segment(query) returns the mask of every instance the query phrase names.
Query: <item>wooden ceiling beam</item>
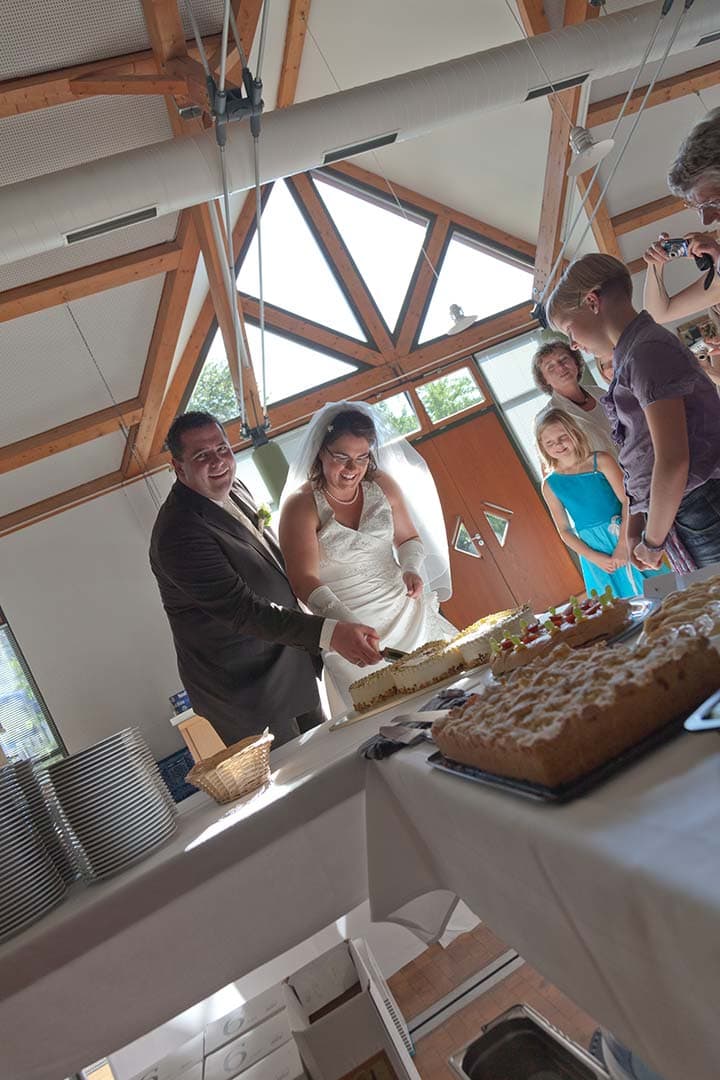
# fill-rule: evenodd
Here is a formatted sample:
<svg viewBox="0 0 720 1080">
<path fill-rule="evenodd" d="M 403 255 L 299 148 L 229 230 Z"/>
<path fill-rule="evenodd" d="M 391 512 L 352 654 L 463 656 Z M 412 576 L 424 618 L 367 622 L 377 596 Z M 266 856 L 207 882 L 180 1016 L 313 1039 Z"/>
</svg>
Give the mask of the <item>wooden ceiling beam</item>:
<svg viewBox="0 0 720 1080">
<path fill-rule="evenodd" d="M 70 82 L 70 89 L 75 97 L 85 97 L 119 95 L 125 96 L 142 95 L 162 95 L 181 96 L 187 94 L 187 81 L 180 76 L 162 75 L 156 74 L 138 75 L 116 74 L 111 70 L 81 77 Z"/>
<path fill-rule="evenodd" d="M 153 460 L 161 452 L 167 431 L 179 411 L 191 381 L 196 376 L 200 355 L 215 318 L 212 296 L 208 293 L 188 339 L 162 403 L 150 451 L 150 459 Z M 255 192 L 249 192 L 245 199 L 239 216 L 233 230 L 234 248 L 236 252 L 244 249 L 247 244 L 255 222 Z"/>
<path fill-rule="evenodd" d="M 126 428 L 137 423 L 142 416 L 142 403 L 138 397 L 93 413 L 0 448 L 0 475 L 113 432 L 119 428 Z"/>
<path fill-rule="evenodd" d="M 552 95 L 549 99 L 552 115 L 545 170 L 533 284 L 536 298 L 550 284 L 549 276 L 562 244 L 564 220 L 570 182 L 566 172 L 573 155 L 569 143 L 571 127 L 577 124 L 581 102 L 581 88 L 577 87 Z M 530 37 L 548 32 L 551 28 L 546 16 L 542 0 L 519 0 L 518 9 L 526 34 Z M 566 0 L 564 15 L 564 25 L 580 23 L 597 16 L 598 10 Z"/>
<path fill-rule="evenodd" d="M 605 254 L 609 254 L 623 262 L 623 257 L 618 242 L 613 220 L 610 216 L 605 199 L 598 209 L 598 202 L 600 191 L 600 186 L 597 179 L 590 189 L 585 206 L 589 216 L 594 215 L 591 225 L 591 230 L 599 250 Z M 593 173 L 589 172 L 577 177 L 577 187 L 581 197 L 585 197 L 588 191 L 590 178 Z"/>
<path fill-rule="evenodd" d="M 77 95 L 72 88 L 73 83 L 86 76 L 93 76 L 100 72 L 107 74 L 134 76 L 158 76 L 158 65 L 152 51 L 148 50 L 100 60 L 31 76 L 0 82 L 0 118 L 6 117 L 77 101 Z M 213 50 L 219 41 L 219 35 L 213 35 L 203 39 L 206 48 Z M 191 43 L 188 47 L 191 58 L 198 59 L 198 49 Z"/>
<path fill-rule="evenodd" d="M 672 195 L 668 195 L 617 215 L 612 218 L 612 224 L 615 231 L 618 235 L 623 235 L 658 221 L 661 221 L 685 209 L 685 204 L 683 200 Z"/>
<path fill-rule="evenodd" d="M 294 103 L 307 30 L 311 0 L 290 0 L 280 77 L 276 99 L 276 108 L 284 108 Z"/>
<path fill-rule="evenodd" d="M 174 241 L 156 245 L 137 251 L 0 292 L 0 323 L 98 293 L 116 287 L 174 270 L 179 264 L 182 252 L 179 244 Z"/>
<path fill-rule="evenodd" d="M 232 0 L 231 6 L 236 22 L 241 43 L 246 56 L 249 57 L 254 39 L 262 7 L 263 0 Z M 228 39 L 229 46 L 226 64 L 226 74 L 228 78 L 235 77 L 237 69 L 240 64 L 240 58 L 236 49 L 232 32 L 230 27 Z M 209 67 L 219 73 L 221 58 L 221 35 L 219 35 L 217 44 L 208 57 Z"/>
<path fill-rule="evenodd" d="M 720 60 L 662 80 L 657 83 L 648 97 L 645 108 L 649 108 L 672 101 L 696 92 L 712 88 L 720 82 Z M 613 122 L 619 116 L 626 93 L 590 103 L 587 118 L 587 127 L 594 127 Z M 624 115 L 629 116 L 637 113 L 647 90 L 647 86 L 637 87 L 633 94 Z"/>
<path fill-rule="evenodd" d="M 39 501 L 21 509 L 4 515 L 0 517 L 0 537 L 3 537 L 22 528 L 46 519 L 56 514 L 105 494 L 122 486 L 124 479 L 119 469 L 58 494 Z"/>
<path fill-rule="evenodd" d="M 310 176 L 299 174 L 286 180 L 288 187 L 298 195 L 308 221 L 318 244 L 334 272 L 335 277 L 360 323 L 365 329 L 370 339 L 385 358 L 392 359 L 395 355 L 395 347 L 385 322 L 364 280 L 360 274 Z"/>
<path fill-rule="evenodd" d="M 426 313 L 436 280 L 437 271 L 450 236 L 452 225 L 450 218 L 442 213 L 434 219 L 426 236 L 423 250 L 420 254 L 412 282 L 406 300 L 405 311 L 400 321 L 397 339 L 397 350 L 399 355 L 405 355 L 410 352 L 419 334 L 421 323 Z"/>
<path fill-rule="evenodd" d="M 139 397 L 143 404 L 143 416 L 137 429 L 130 432 L 121 470 L 125 476 L 140 472 L 148 459 L 159 419 L 162 404 L 199 256 L 199 243 L 190 214 L 184 210 L 180 217 L 177 239 L 181 254 L 177 267 L 166 275 L 139 390 Z"/>
<path fill-rule="evenodd" d="M 268 328 L 312 346 L 352 363 L 358 362 L 364 365 L 379 366 L 393 358 L 385 355 L 366 343 L 345 335 L 265 302 L 265 321 Z M 255 297 L 243 296 L 242 303 L 245 314 L 255 322 L 259 322 L 259 302 Z"/>
<path fill-rule="evenodd" d="M 199 251 L 203 256 L 210 283 L 211 301 L 227 331 L 232 316 L 210 214 L 215 212 L 205 206 L 191 208 L 187 214 L 188 224 L 192 223 L 191 253 L 194 259 L 188 280 L 175 282 L 175 291 L 168 296 L 164 309 L 162 301 L 146 365 L 147 401 L 143 421 L 129 443 L 122 464 L 124 475 L 130 476 L 146 468 L 154 443 L 165 438 L 163 400 L 169 391 L 168 380 Z M 188 55 L 176 0 L 142 0 L 143 11 L 157 63 L 161 70 L 176 71 L 178 63 L 185 66 Z M 184 123 L 180 118 L 171 100 L 166 98 L 170 122 L 175 136 L 181 136 L 199 129 L 199 122 Z M 243 46 L 250 49 L 254 32 L 245 12 L 240 31 Z M 171 333 L 167 333 L 166 321 L 171 324 Z M 253 10 L 254 1 L 247 7 Z"/>
</svg>

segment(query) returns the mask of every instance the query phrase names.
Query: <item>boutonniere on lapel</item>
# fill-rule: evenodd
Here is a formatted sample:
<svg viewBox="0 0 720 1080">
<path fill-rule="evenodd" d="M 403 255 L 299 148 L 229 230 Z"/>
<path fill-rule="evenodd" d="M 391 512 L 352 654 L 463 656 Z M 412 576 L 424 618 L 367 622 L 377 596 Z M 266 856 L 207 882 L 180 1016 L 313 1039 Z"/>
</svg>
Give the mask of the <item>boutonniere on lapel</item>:
<svg viewBox="0 0 720 1080">
<path fill-rule="evenodd" d="M 266 527 L 270 526 L 272 519 L 272 513 L 269 507 L 265 503 L 261 503 L 257 510 L 258 526 L 261 533 L 262 533 Z"/>
</svg>

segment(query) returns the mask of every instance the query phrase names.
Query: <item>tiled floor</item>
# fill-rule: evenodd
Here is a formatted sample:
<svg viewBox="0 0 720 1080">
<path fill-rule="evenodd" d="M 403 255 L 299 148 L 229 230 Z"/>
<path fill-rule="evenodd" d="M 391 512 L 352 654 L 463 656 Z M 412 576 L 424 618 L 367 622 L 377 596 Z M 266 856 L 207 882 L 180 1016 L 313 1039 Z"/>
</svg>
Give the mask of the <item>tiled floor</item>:
<svg viewBox="0 0 720 1080">
<path fill-rule="evenodd" d="M 575 1041 L 587 1047 L 597 1024 L 526 963 L 505 979 L 457 1013 L 417 1043 L 415 1062 L 423 1080 L 457 1080 L 446 1061 L 449 1056 L 480 1033 L 482 1026 L 513 1005 L 523 1003 L 531 1005 L 554 1025 Z M 481 924 L 474 930 L 457 938 L 446 950 L 434 945 L 387 980 L 406 1019 L 411 1019 L 508 949 Z"/>
</svg>

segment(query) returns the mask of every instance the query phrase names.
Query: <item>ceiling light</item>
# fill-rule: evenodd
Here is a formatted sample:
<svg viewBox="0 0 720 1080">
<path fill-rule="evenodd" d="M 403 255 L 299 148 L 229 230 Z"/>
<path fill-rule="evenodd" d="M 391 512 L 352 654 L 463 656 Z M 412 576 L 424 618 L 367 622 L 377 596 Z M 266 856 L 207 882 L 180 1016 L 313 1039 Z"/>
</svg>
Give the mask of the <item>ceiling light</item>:
<svg viewBox="0 0 720 1080">
<path fill-rule="evenodd" d="M 459 333 L 467 328 L 477 321 L 477 315 L 465 315 L 462 308 L 456 304 L 452 304 L 449 309 L 452 320 L 452 324 L 446 333 L 452 335 Z"/>
<path fill-rule="evenodd" d="M 570 134 L 570 143 L 574 156 L 572 161 L 567 170 L 567 177 L 576 177 L 591 169 L 606 157 L 614 145 L 614 139 L 607 139 L 597 143 L 588 129 L 582 126 L 574 126 Z"/>
</svg>

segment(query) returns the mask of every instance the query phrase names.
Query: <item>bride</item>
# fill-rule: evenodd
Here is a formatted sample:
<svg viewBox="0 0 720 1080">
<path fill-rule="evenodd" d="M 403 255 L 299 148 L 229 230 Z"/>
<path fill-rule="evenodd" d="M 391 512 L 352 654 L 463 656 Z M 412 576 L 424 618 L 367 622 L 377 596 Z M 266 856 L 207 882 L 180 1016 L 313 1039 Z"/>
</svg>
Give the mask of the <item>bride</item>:
<svg viewBox="0 0 720 1080">
<path fill-rule="evenodd" d="M 315 613 L 330 618 L 362 622 L 374 627 L 383 646 L 409 651 L 428 641 L 453 636 L 455 628 L 438 613 L 438 602 L 451 596 L 448 549 L 441 507 L 431 474 L 421 456 L 403 439 L 393 438 L 371 406 L 361 402 L 340 402 L 325 406 L 311 420 L 300 455 L 290 471 L 281 502 L 279 537 L 290 582 L 297 596 Z M 325 653 L 325 668 L 346 709 L 351 706 L 348 685 L 367 672 L 333 652 Z"/>
</svg>

